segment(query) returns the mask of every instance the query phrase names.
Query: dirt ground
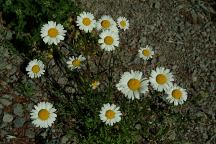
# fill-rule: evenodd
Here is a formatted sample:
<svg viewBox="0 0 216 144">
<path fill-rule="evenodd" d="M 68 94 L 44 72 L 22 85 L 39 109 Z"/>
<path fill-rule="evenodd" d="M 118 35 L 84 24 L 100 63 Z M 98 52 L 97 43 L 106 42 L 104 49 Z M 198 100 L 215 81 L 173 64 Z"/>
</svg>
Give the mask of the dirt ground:
<svg viewBox="0 0 216 144">
<path fill-rule="evenodd" d="M 122 65 L 125 69 L 116 74 L 119 80 L 119 74 L 126 70 L 133 69 L 144 69 L 148 76 L 155 64 L 171 69 L 177 84 L 187 89 L 188 95 L 188 99 L 184 106 L 180 106 L 176 112 L 183 120 L 174 122 L 169 116 L 165 121 L 169 124 L 169 128 L 168 136 L 154 143 L 163 143 L 166 139 L 173 140 L 188 144 L 192 143 L 199 144 L 214 144 L 216 140 L 216 71 L 216 21 L 215 16 L 209 15 L 203 7 L 203 9 L 195 2 L 189 2 L 185 0 L 178 1 L 172 0 L 161 1 L 157 0 L 77 0 L 76 3 L 85 11 L 92 12 L 97 20 L 103 15 L 110 15 L 116 20 L 119 16 L 123 16 L 129 19 L 130 25 L 129 31 L 121 32 L 120 41 L 120 45 L 125 49 L 120 53 Z M 32 81 L 27 79 L 27 77 L 24 73 L 25 67 L 22 66 L 25 59 L 20 55 L 11 55 L 5 47 L 0 45 L 0 76 L 0 91 L 1 101 L 0 114 L 0 118 L 5 120 L 0 121 L 0 143 L 6 141 L 5 136 L 15 135 L 18 137 L 14 143 L 32 143 L 37 135 L 45 135 L 51 131 L 45 130 L 37 132 L 29 120 L 29 112 L 33 106 L 33 102 L 37 103 L 39 99 L 46 100 L 49 94 L 44 87 L 45 79 Z M 152 61 L 145 63 L 136 59 L 137 52 L 140 47 L 145 47 L 147 44 L 154 48 L 156 55 Z M 52 132 L 60 133 L 50 137 L 54 140 L 63 141 L 64 137 L 63 130 L 54 128 Z M 62 74 L 51 70 L 53 72 L 49 75 L 58 75 L 57 83 L 65 86 L 68 81 L 61 78 Z M 21 88 L 24 88 L 29 93 L 22 93 Z M 151 139 L 146 142 L 144 138 L 140 143 L 148 143 Z M 69 93 L 74 90 L 68 89 Z M 9 35 L 6 39 L 11 39 Z M 193 9 L 196 13 L 192 13 Z M 2 38 L 0 36 L 0 44 Z M 31 84 L 34 89 L 31 89 Z"/>
</svg>

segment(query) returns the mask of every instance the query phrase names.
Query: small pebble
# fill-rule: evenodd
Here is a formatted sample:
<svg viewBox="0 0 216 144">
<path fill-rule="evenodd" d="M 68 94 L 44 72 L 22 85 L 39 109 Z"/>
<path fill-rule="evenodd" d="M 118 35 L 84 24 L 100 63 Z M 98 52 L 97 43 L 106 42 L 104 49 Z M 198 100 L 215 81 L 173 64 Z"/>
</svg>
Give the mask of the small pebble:
<svg viewBox="0 0 216 144">
<path fill-rule="evenodd" d="M 68 142 L 69 138 L 67 136 L 63 136 L 60 141 L 61 143 L 62 144 L 66 144 Z"/>
<path fill-rule="evenodd" d="M 3 109 L 4 107 L 1 103 L 0 105 L 0 109 Z"/>
<path fill-rule="evenodd" d="M 23 116 L 23 105 L 19 104 L 15 104 L 13 107 L 13 111 L 15 115 L 17 115 L 21 117 Z"/>
<path fill-rule="evenodd" d="M 14 121 L 14 127 L 17 128 L 23 127 L 24 123 L 25 123 L 25 119 L 23 118 L 16 118 Z"/>
<path fill-rule="evenodd" d="M 27 129 L 25 133 L 25 137 L 26 136 L 30 138 L 34 138 L 35 136 L 35 132 L 31 131 L 33 130 Z"/>
<path fill-rule="evenodd" d="M 0 101 L 1 104 L 5 106 L 8 106 L 12 104 L 12 100 L 11 102 L 10 100 L 5 98 L 1 98 Z"/>
<path fill-rule="evenodd" d="M 3 122 L 8 123 L 13 121 L 13 116 L 11 114 L 5 113 L 4 112 L 3 121 Z"/>
</svg>

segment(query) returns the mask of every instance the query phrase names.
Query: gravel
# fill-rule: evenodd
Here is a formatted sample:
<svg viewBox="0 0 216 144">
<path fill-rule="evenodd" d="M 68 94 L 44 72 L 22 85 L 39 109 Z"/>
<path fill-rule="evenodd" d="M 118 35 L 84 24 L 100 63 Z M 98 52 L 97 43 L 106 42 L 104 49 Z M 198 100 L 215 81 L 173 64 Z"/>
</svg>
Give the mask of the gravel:
<svg viewBox="0 0 216 144">
<path fill-rule="evenodd" d="M 24 123 L 25 123 L 25 119 L 23 118 L 17 117 L 19 118 L 17 118 L 12 122 L 14 122 L 14 126 L 15 128 L 19 128 L 23 127 Z"/>
<path fill-rule="evenodd" d="M 4 113 L 3 120 L 3 122 L 8 123 L 12 122 L 13 120 L 13 115 L 6 113 Z"/>
<path fill-rule="evenodd" d="M 14 106 L 13 104 L 13 111 L 15 115 L 22 117 L 23 115 L 23 105 L 19 104 L 15 104 Z"/>
<path fill-rule="evenodd" d="M 0 98 L 0 103 L 5 106 L 8 106 L 12 104 L 12 97 L 8 95 L 5 95 Z"/>
</svg>

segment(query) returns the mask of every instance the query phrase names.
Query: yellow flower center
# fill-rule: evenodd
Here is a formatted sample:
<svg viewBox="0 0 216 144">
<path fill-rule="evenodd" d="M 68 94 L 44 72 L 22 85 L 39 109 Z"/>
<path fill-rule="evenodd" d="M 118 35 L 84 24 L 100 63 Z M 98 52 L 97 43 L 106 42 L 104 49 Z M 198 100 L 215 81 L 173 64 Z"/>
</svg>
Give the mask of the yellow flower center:
<svg viewBox="0 0 216 144">
<path fill-rule="evenodd" d="M 137 90 L 141 87 L 141 83 L 140 80 L 134 79 L 130 79 L 127 84 L 128 84 L 128 86 L 132 91 L 136 91 Z"/>
<path fill-rule="evenodd" d="M 143 55 L 148 57 L 150 55 L 150 51 L 146 49 L 144 49 L 142 53 L 143 53 Z"/>
<path fill-rule="evenodd" d="M 92 83 L 92 87 L 97 87 L 98 83 L 98 81 L 93 81 Z"/>
<path fill-rule="evenodd" d="M 182 95 L 182 92 L 178 89 L 176 89 L 172 91 L 172 96 L 176 99 L 180 99 Z"/>
<path fill-rule="evenodd" d="M 105 115 L 107 118 L 108 119 L 113 119 L 115 116 L 115 112 L 111 110 L 107 110 L 109 111 L 106 111 Z"/>
<path fill-rule="evenodd" d="M 54 58 L 53 57 L 53 54 L 51 52 L 47 54 L 47 58 L 50 59 Z"/>
<path fill-rule="evenodd" d="M 165 75 L 163 74 L 158 74 L 156 77 L 156 81 L 158 84 L 162 84 L 161 85 L 166 83 L 167 81 L 167 79 Z"/>
<path fill-rule="evenodd" d="M 48 31 L 48 35 L 53 38 L 57 36 L 58 34 L 58 30 L 55 28 L 50 28 Z"/>
<path fill-rule="evenodd" d="M 42 120 L 47 120 L 48 119 L 50 114 L 48 110 L 46 109 L 41 109 L 38 114 L 38 117 Z"/>
<path fill-rule="evenodd" d="M 114 40 L 111 36 L 106 36 L 104 39 L 104 43 L 108 45 L 112 45 Z"/>
<path fill-rule="evenodd" d="M 88 18 L 84 18 L 83 21 L 82 21 L 85 26 L 89 26 L 91 24 L 91 20 Z"/>
<path fill-rule="evenodd" d="M 81 63 L 82 62 L 78 59 L 76 59 L 72 61 L 72 65 L 79 67 Z"/>
<path fill-rule="evenodd" d="M 34 65 L 32 68 L 32 72 L 35 73 L 37 73 L 41 70 L 40 69 L 39 65 Z"/>
<path fill-rule="evenodd" d="M 104 20 L 101 22 L 101 26 L 106 29 L 110 27 L 110 25 L 111 25 L 109 20 Z"/>
<path fill-rule="evenodd" d="M 126 21 L 121 21 L 120 24 L 122 27 L 126 27 Z"/>
</svg>

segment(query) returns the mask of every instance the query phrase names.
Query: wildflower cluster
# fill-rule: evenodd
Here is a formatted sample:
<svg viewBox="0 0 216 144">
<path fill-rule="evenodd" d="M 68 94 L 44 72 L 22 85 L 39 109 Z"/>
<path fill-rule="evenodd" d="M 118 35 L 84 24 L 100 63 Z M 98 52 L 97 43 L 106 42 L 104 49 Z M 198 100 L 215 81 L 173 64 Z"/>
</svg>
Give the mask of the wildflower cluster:
<svg viewBox="0 0 216 144">
<path fill-rule="evenodd" d="M 187 98 L 187 94 L 186 90 L 180 87 L 176 83 L 173 84 L 174 80 L 173 75 L 170 70 L 163 67 L 157 67 L 156 70 L 152 70 L 150 77 L 146 77 L 143 72 L 131 70 L 122 74 L 119 82 L 115 85 L 117 90 L 124 94 L 126 98 L 131 100 L 138 99 L 149 92 L 149 83 L 153 89 L 159 92 L 163 92 L 163 91 L 167 94 L 166 99 L 169 103 L 174 103 L 174 105 L 182 104 Z M 101 49 L 108 52 L 116 50 L 119 46 L 119 36 L 120 30 L 126 31 L 125 30 L 129 29 L 129 21 L 124 17 L 118 17 L 117 22 L 110 16 L 106 15 L 102 16 L 99 20 L 95 20 L 94 15 L 88 12 L 82 12 L 77 18 L 76 23 L 80 30 L 86 33 L 92 32 L 93 30 L 97 30 L 99 36 L 98 43 Z M 31 119 L 33 120 L 33 124 L 38 127 L 45 128 L 49 127 L 56 119 L 57 115 L 55 114 L 56 110 L 53 105 L 48 102 L 41 102 L 36 106 L 35 106 L 31 113 Z M 57 45 L 65 39 L 66 31 L 62 25 L 52 21 L 49 21 L 48 24 L 43 25 L 41 29 L 41 37 L 46 44 L 51 45 Z M 102 121 L 106 124 L 111 126 L 115 123 L 120 121 L 122 114 L 119 107 L 114 104 L 107 103 L 102 106 L 99 116 Z M 45 66 L 42 61 L 35 59 L 30 61 L 26 69 L 30 78 L 38 78 L 42 76 L 45 72 Z M 71 71 L 82 69 L 85 64 L 86 58 L 84 55 L 79 55 L 78 57 L 74 56 L 68 58 L 69 60 L 65 63 Z M 138 50 L 138 55 L 141 59 L 146 60 L 153 58 L 154 54 L 153 48 L 147 45 L 147 46 Z M 97 80 L 93 80 L 90 86 L 92 89 L 96 89 L 101 83 Z"/>
</svg>

